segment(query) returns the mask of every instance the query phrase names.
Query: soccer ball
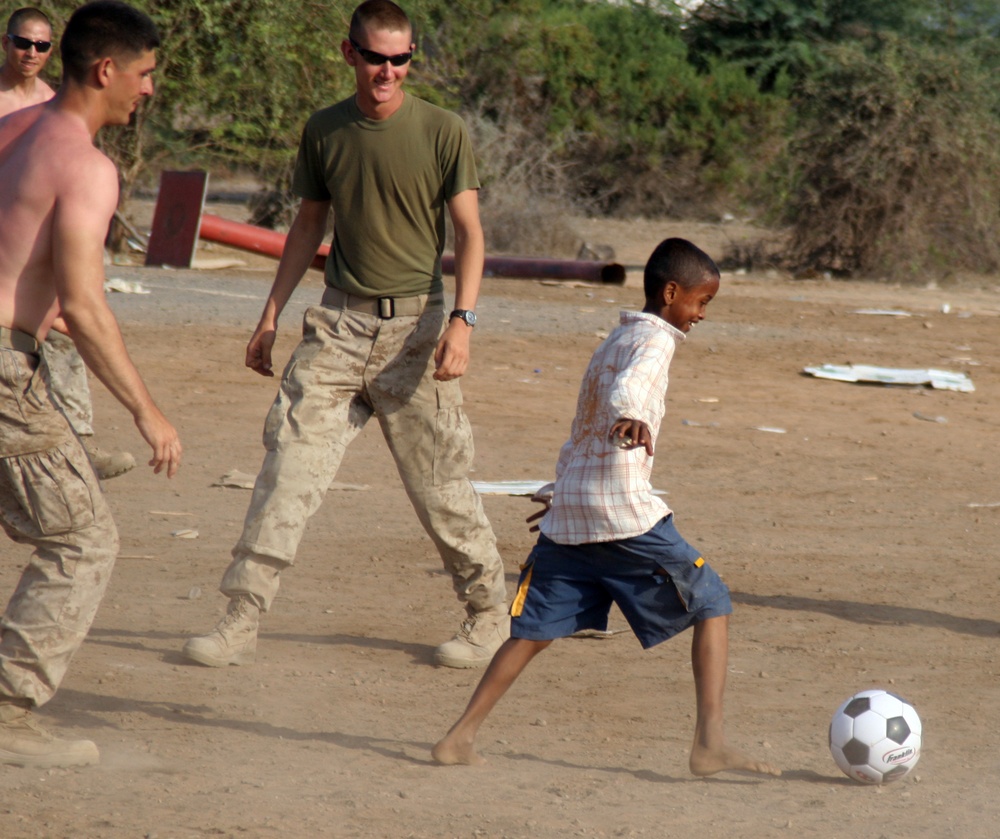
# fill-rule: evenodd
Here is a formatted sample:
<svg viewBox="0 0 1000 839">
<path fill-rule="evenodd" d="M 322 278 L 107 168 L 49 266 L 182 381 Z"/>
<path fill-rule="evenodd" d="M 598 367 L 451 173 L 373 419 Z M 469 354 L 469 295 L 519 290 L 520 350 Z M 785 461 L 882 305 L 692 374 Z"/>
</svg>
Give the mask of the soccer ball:
<svg viewBox="0 0 1000 839">
<path fill-rule="evenodd" d="M 900 697 L 880 689 L 860 691 L 841 704 L 834 714 L 829 728 L 829 747 L 836 765 L 850 778 L 868 784 L 880 784 L 898 780 L 908 774 L 917 764 L 920 754 L 922 727 L 920 719 L 913 707 Z"/>
</svg>

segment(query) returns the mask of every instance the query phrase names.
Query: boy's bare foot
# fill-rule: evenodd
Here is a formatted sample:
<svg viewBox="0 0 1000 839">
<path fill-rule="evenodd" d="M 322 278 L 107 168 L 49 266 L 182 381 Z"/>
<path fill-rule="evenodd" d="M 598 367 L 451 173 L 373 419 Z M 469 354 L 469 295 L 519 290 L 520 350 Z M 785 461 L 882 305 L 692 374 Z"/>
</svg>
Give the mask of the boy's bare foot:
<svg viewBox="0 0 1000 839">
<path fill-rule="evenodd" d="M 486 764 L 486 760 L 474 750 L 471 742 L 460 742 L 450 733 L 433 747 L 431 754 L 435 761 L 444 765 L 468 765 L 477 766 Z"/>
<path fill-rule="evenodd" d="M 718 749 L 709 749 L 703 746 L 694 745 L 689 760 L 690 771 L 695 775 L 701 777 L 709 776 L 722 771 L 742 770 L 775 776 L 781 776 L 781 770 L 771 764 L 753 759 L 735 750 L 725 747 Z"/>
</svg>

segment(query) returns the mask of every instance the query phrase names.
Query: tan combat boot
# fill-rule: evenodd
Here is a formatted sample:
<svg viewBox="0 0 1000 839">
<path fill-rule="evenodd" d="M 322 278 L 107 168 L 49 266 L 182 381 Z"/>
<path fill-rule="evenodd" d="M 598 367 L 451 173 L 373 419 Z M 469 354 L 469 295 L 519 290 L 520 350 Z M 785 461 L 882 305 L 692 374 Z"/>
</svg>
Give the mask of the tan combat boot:
<svg viewBox="0 0 1000 839">
<path fill-rule="evenodd" d="M 99 762 L 99 753 L 96 744 L 88 740 L 63 740 L 55 737 L 35 722 L 30 711 L 20 704 L 0 702 L 0 764 L 36 768 L 74 767 L 95 764 Z"/>
<path fill-rule="evenodd" d="M 182 654 L 189 659 L 206 666 L 215 667 L 251 664 L 255 661 L 259 608 L 243 595 L 230 600 L 227 609 L 227 613 L 212 632 L 206 635 L 190 638 L 183 647 Z"/>
<path fill-rule="evenodd" d="M 476 612 L 467 607 L 467 616 L 454 638 L 438 647 L 434 653 L 435 664 L 455 668 L 467 668 L 482 667 L 489 663 L 495 653 L 510 634 L 510 620 L 506 603 Z"/>
<path fill-rule="evenodd" d="M 95 473 L 100 480 L 105 480 L 125 474 L 136 466 L 136 461 L 131 453 L 117 450 L 111 451 L 104 450 L 95 445 L 92 439 L 84 436 L 81 440 Z"/>
</svg>

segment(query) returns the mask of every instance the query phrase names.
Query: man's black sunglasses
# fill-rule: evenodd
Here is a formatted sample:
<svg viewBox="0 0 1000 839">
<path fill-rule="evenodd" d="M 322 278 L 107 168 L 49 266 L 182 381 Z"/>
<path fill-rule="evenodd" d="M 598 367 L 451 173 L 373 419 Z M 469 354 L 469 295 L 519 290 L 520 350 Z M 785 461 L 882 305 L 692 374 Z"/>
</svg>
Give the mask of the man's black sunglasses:
<svg viewBox="0 0 1000 839">
<path fill-rule="evenodd" d="M 16 35 L 8 33 L 8 37 L 12 40 L 17 49 L 27 51 L 33 46 L 40 53 L 45 53 L 49 51 L 52 45 L 51 41 L 33 40 Z"/>
<path fill-rule="evenodd" d="M 394 66 L 398 67 L 403 65 L 410 61 L 413 55 L 412 51 L 389 56 L 361 47 L 352 37 L 349 37 L 349 42 L 356 52 L 363 58 L 366 63 L 376 66 L 382 65 L 387 62 Z"/>
</svg>

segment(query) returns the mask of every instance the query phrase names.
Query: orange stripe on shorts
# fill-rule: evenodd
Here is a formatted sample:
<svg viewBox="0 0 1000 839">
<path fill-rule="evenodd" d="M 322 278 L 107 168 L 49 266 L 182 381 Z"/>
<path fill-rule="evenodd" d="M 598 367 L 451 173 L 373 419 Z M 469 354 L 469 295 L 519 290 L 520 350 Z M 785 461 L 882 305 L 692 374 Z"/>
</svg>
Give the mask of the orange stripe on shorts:
<svg viewBox="0 0 1000 839">
<path fill-rule="evenodd" d="M 517 593 L 512 603 L 510 614 L 515 617 L 520 616 L 522 613 L 524 604 L 530 585 L 531 578 L 533 570 L 533 564 L 528 570 L 518 588 Z"/>
</svg>

